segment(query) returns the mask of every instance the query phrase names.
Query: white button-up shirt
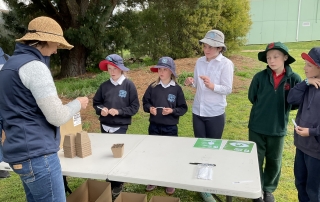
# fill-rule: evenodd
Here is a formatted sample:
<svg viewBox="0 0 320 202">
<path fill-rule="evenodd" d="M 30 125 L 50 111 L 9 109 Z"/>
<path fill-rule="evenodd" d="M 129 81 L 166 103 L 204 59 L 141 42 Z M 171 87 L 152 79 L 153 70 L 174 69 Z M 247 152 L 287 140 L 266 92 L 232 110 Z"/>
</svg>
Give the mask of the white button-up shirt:
<svg viewBox="0 0 320 202">
<path fill-rule="evenodd" d="M 216 58 L 208 62 L 205 56 L 198 59 L 195 66 L 194 73 L 194 84 L 196 88 L 196 93 L 192 109 L 193 113 L 199 116 L 206 117 L 212 117 L 221 115 L 225 112 L 225 108 L 227 105 L 226 96 L 232 92 L 234 65 L 231 60 L 225 57 L 220 53 Z M 214 83 L 214 90 L 207 88 L 204 84 L 203 80 L 198 77 L 201 76 L 209 76 L 211 83 Z"/>
</svg>

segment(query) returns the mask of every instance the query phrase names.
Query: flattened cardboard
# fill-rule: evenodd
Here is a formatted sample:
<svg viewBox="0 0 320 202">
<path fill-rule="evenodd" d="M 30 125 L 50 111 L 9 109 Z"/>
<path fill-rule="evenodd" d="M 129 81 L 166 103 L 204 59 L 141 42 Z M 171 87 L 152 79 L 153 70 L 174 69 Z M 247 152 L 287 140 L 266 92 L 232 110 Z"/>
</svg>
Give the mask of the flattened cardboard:
<svg viewBox="0 0 320 202">
<path fill-rule="evenodd" d="M 114 202 L 147 202 L 147 195 L 145 194 L 129 193 L 125 192 L 121 192 Z"/>
<path fill-rule="evenodd" d="M 89 179 L 85 182 L 74 191 L 67 198 L 67 202 L 112 202 L 111 188 L 111 184 L 108 182 L 98 181 Z"/>
<path fill-rule="evenodd" d="M 120 144 L 113 144 L 113 146 L 111 148 L 113 155 L 114 158 L 121 158 L 123 156 L 124 152 L 124 144 L 122 143 L 118 143 Z"/>
<path fill-rule="evenodd" d="M 180 202 L 180 198 L 173 197 L 157 196 L 153 196 L 150 200 L 149 202 Z"/>
<path fill-rule="evenodd" d="M 61 126 L 60 127 L 61 140 L 60 141 L 60 148 L 64 147 L 63 146 L 64 139 L 65 135 L 70 134 L 76 134 L 77 132 L 81 132 L 82 130 L 81 117 L 80 112 L 76 114 L 69 120 L 69 121 Z"/>
</svg>

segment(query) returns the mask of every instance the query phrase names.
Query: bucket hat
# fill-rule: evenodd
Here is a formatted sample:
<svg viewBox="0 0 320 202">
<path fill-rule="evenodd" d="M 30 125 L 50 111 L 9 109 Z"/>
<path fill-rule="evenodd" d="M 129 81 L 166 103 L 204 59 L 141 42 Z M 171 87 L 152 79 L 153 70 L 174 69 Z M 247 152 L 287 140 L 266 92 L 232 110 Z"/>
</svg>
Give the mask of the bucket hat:
<svg viewBox="0 0 320 202">
<path fill-rule="evenodd" d="M 99 64 L 99 68 L 103 71 L 108 71 L 108 64 L 109 64 L 122 70 L 123 71 L 129 71 L 130 69 L 124 66 L 124 63 L 122 57 L 116 54 L 110 54 L 112 55 L 108 55 L 105 60 L 101 61 Z"/>
<path fill-rule="evenodd" d="M 314 65 L 320 67 L 320 47 L 315 47 L 311 49 L 308 54 L 304 53 L 301 54 L 301 56 L 303 59 L 308 61 Z"/>
<path fill-rule="evenodd" d="M 59 43 L 58 49 L 69 49 L 69 50 L 73 48 L 73 46 L 68 43 L 63 36 L 63 32 L 61 27 L 56 21 L 51 18 L 42 16 L 43 17 L 38 17 L 29 22 L 27 33 L 21 38 L 20 39 L 16 39 L 16 41 L 28 41 L 32 40 L 43 41 L 55 42 Z"/>
<path fill-rule="evenodd" d="M 171 57 L 163 56 L 165 57 L 161 57 L 158 62 L 155 66 L 150 68 L 151 71 L 154 72 L 158 72 L 158 69 L 161 68 L 166 68 L 170 69 L 170 70 L 176 78 L 177 76 L 176 71 L 176 67 L 174 62 L 172 58 Z"/>
<path fill-rule="evenodd" d="M 213 47 L 223 47 L 223 51 L 226 51 L 227 49 L 226 45 L 224 43 L 225 36 L 224 35 L 221 31 L 217 30 L 211 30 L 209 31 L 208 31 L 203 39 L 199 40 L 199 44 L 205 43 Z"/>
<path fill-rule="evenodd" d="M 267 59 L 266 56 L 268 51 L 271 50 L 278 50 L 282 52 L 284 54 L 288 56 L 288 58 L 285 62 L 285 64 L 289 65 L 290 64 L 296 61 L 295 60 L 292 56 L 290 56 L 288 52 L 289 52 L 288 48 L 283 43 L 279 42 L 274 42 L 267 45 L 265 51 L 259 52 L 258 55 L 258 59 L 263 62 L 267 63 Z"/>
</svg>

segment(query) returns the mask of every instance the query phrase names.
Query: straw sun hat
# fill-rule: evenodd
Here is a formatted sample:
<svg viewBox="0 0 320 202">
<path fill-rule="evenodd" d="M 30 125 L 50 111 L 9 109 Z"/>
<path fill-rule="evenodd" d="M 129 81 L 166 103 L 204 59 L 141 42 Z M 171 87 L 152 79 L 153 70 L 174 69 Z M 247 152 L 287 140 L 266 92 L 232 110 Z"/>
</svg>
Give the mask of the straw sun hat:
<svg viewBox="0 0 320 202">
<path fill-rule="evenodd" d="M 73 48 L 73 46 L 68 43 L 63 36 L 63 32 L 61 27 L 56 21 L 51 18 L 47 17 L 38 17 L 29 22 L 27 33 L 21 38 L 15 40 L 18 41 L 26 41 L 33 40 L 44 41 L 55 42 L 59 43 L 58 49 L 69 49 L 69 50 Z"/>
</svg>

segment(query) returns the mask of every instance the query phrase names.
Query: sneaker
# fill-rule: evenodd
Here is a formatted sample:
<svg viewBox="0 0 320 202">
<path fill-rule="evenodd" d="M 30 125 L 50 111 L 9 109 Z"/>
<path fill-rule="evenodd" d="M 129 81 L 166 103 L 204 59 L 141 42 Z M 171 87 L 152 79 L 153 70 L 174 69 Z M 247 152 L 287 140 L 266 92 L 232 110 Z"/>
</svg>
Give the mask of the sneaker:
<svg viewBox="0 0 320 202">
<path fill-rule="evenodd" d="M 114 187 L 112 190 L 112 200 L 115 200 L 119 195 L 122 191 L 123 189 L 123 183 L 122 185 L 118 187 Z"/>
<path fill-rule="evenodd" d="M 157 186 L 153 185 L 147 185 L 146 190 L 146 191 L 150 191 L 154 190 Z"/>
<path fill-rule="evenodd" d="M 215 202 L 217 201 L 213 198 L 212 194 L 204 192 L 199 193 L 201 194 L 202 198 L 205 202 Z"/>
<path fill-rule="evenodd" d="M 265 192 L 264 195 L 264 201 L 267 202 L 274 202 L 275 200 L 275 199 L 272 193 L 270 192 Z"/>
<path fill-rule="evenodd" d="M 253 199 L 253 202 L 264 202 L 264 199 L 263 201 L 262 197 L 255 199 Z"/>
<path fill-rule="evenodd" d="M 9 172 L 4 170 L 0 170 L 0 178 L 6 178 L 10 177 L 10 173 Z"/>
<path fill-rule="evenodd" d="M 175 191 L 175 188 L 169 187 L 166 188 L 166 192 L 168 195 L 172 195 Z"/>
</svg>

